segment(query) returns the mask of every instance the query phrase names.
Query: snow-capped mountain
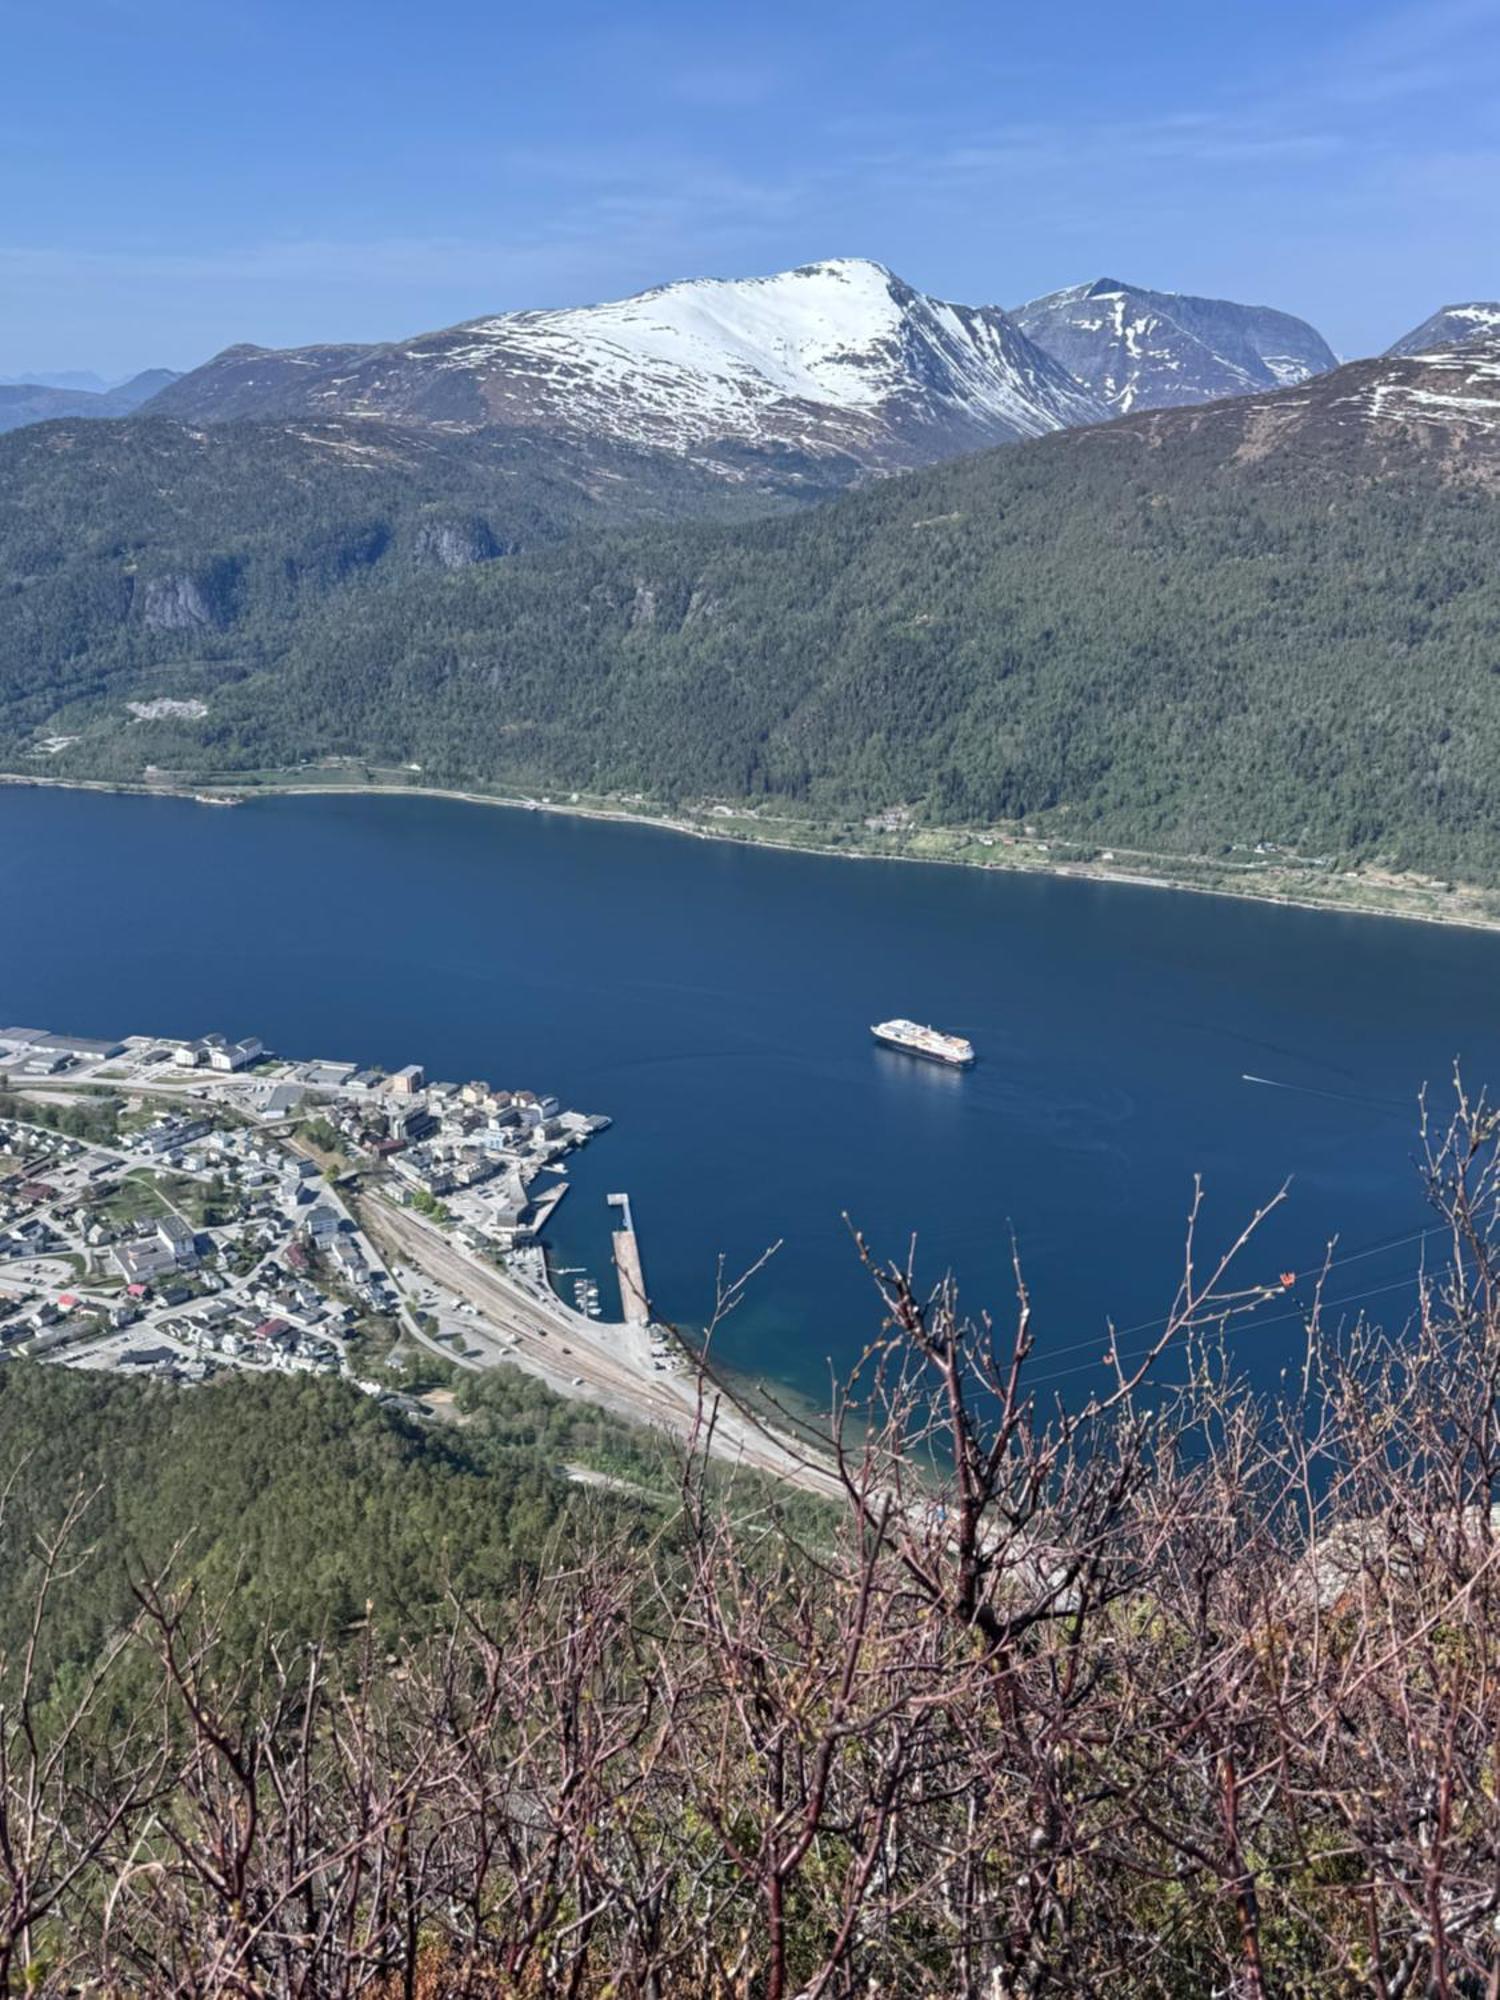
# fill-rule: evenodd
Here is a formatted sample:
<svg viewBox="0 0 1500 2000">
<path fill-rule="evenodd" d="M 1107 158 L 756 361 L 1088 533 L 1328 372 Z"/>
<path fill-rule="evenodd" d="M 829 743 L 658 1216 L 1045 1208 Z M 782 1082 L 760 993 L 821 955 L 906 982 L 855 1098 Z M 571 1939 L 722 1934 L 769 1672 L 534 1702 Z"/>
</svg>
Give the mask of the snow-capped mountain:
<svg viewBox="0 0 1500 2000">
<path fill-rule="evenodd" d="M 1442 307 L 1386 350 L 1392 356 L 1422 355 L 1455 348 L 1473 340 L 1500 335 L 1500 302 L 1472 302 Z"/>
<path fill-rule="evenodd" d="M 714 463 L 733 476 L 764 456 L 843 461 L 854 471 L 896 469 L 1104 418 L 1105 407 L 997 308 L 954 305 L 927 297 L 875 262 L 843 258 L 757 279 L 676 282 L 619 302 L 579 308 L 512 312 L 388 345 L 293 350 L 230 349 L 153 399 L 149 413 L 200 422 L 239 417 L 366 417 L 477 429 L 499 426 L 666 450 Z"/>
<path fill-rule="evenodd" d="M 1154 291 L 1107 278 L 1057 291 L 1012 310 L 1011 317 L 1025 333 L 1106 403 L 1112 414 L 1193 404 L 1296 384 L 1336 366 L 1336 357 L 1321 336 L 1304 321 L 1273 309 Z"/>
</svg>

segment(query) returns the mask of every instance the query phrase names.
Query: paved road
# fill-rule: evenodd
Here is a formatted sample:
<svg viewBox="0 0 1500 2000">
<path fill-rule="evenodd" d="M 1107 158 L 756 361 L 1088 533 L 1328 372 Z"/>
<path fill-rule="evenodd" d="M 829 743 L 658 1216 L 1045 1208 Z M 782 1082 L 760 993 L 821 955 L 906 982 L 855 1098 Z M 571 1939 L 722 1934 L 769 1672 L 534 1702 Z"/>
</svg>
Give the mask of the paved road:
<svg viewBox="0 0 1500 2000">
<path fill-rule="evenodd" d="M 498 1346 L 497 1356 L 540 1376 L 559 1393 L 586 1397 L 638 1423 L 659 1426 L 680 1439 L 691 1435 L 700 1417 L 698 1387 L 693 1377 L 652 1367 L 651 1337 L 644 1328 L 587 1319 L 554 1297 L 538 1298 L 499 1270 L 456 1247 L 431 1223 L 372 1195 L 369 1219 L 379 1232 L 400 1250 L 402 1257 L 448 1291 L 472 1302 Z M 730 1406 L 720 1403 L 714 1434 L 715 1454 L 773 1474 L 831 1497 L 837 1490 L 831 1474 Z"/>
</svg>

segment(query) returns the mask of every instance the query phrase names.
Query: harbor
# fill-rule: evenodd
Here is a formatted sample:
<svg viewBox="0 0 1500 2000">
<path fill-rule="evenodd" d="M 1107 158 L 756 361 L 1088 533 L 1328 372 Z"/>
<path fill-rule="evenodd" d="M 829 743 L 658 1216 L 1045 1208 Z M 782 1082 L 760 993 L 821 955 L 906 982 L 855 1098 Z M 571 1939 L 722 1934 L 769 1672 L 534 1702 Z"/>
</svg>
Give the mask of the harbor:
<svg viewBox="0 0 1500 2000">
<path fill-rule="evenodd" d="M 189 1387 L 228 1371 L 337 1374 L 371 1395 L 409 1401 L 414 1415 L 431 1413 L 398 1390 L 423 1354 L 466 1373 L 509 1364 L 540 1377 L 557 1394 L 585 1399 L 684 1437 L 700 1422 L 700 1386 L 686 1350 L 652 1320 L 630 1194 L 607 1195 L 621 1316 L 605 1319 L 599 1283 L 580 1265 L 552 1271 L 540 1234 L 569 1190 L 565 1157 L 609 1125 L 607 1117 L 565 1111 L 546 1094 L 430 1080 L 417 1062 L 386 1073 L 339 1060 L 282 1058 L 252 1035 L 86 1037 L 15 1025 L 0 1029 L 0 1365 L 15 1360 L 152 1375 Z M 715 1451 L 824 1491 L 827 1477 L 788 1441 L 726 1407 L 715 1426 Z"/>
</svg>

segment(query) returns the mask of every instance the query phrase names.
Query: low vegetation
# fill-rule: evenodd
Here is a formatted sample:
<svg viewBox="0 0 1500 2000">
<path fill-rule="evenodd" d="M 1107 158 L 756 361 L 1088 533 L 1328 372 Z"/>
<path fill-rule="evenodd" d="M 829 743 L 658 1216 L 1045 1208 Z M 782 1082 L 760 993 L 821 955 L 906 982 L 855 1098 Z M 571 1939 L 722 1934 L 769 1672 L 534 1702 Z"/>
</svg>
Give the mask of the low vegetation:
<svg viewBox="0 0 1500 2000">
<path fill-rule="evenodd" d="M 66 1102 L 54 1102 L 30 1093 L 21 1097 L 4 1089 L 4 1076 L 0 1073 L 0 1119 L 18 1122 L 56 1132 L 63 1136 L 92 1143 L 110 1144 L 118 1137 L 121 1106 L 120 1099 L 106 1092 L 71 1091 Z"/>
<path fill-rule="evenodd" d="M 1334 1332 L 1309 1308 L 1305 1360 L 1264 1400 L 1233 1375 L 1233 1327 L 1269 1297 L 1197 1243 L 1161 1334 L 1144 1350 L 1109 1347 L 1096 1394 L 1068 1408 L 1027 1386 L 1039 1344 L 1024 1289 L 1009 1333 L 965 1315 L 950 1283 L 923 1294 L 906 1267 L 875 1267 L 882 1323 L 832 1414 L 841 1507 L 794 1503 L 710 1469 L 707 1428 L 671 1471 L 657 1452 L 633 1479 L 631 1434 L 501 1373 L 473 1386 L 462 1424 L 416 1426 L 335 1385 L 243 1383 L 179 1394 L 12 1365 L 0 1377 L 0 1429 L 8 1459 L 0 1760 L 0 1991 L 767 2000 L 881 1994 L 965 1999 L 1484 1996 L 1500 1982 L 1500 1792 L 1493 1780 L 1499 1637 L 1500 1318 L 1492 1230 L 1500 1188 L 1500 1118 L 1464 1101 L 1452 1130 L 1427 1145 L 1429 1186 L 1450 1231 L 1410 1327 Z M 585 1487 L 559 1469 L 592 1448 L 609 1470 Z"/>
</svg>

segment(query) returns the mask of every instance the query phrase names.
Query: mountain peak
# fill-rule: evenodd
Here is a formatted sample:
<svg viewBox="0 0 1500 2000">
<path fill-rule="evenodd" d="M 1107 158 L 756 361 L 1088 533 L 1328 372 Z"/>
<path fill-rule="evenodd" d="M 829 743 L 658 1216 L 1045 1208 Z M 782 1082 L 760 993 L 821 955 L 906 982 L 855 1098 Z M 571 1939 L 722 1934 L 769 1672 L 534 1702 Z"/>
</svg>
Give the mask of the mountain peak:
<svg viewBox="0 0 1500 2000">
<path fill-rule="evenodd" d="M 1027 335 L 1103 400 L 1113 413 L 1194 404 L 1298 383 L 1337 365 L 1333 352 L 1308 323 L 1273 309 L 1130 286 L 1109 277 L 1062 290 L 1019 306 L 1011 315 Z"/>
<path fill-rule="evenodd" d="M 1386 350 L 1390 356 L 1409 356 L 1462 347 L 1474 341 L 1500 333 L 1500 301 L 1471 301 L 1443 306 Z"/>
<path fill-rule="evenodd" d="M 888 266 L 878 260 L 856 256 L 849 256 L 817 260 L 795 267 L 788 273 L 776 275 L 807 276 L 831 276 L 849 279 L 871 277 L 883 281 L 891 281 L 894 275 Z"/>
<path fill-rule="evenodd" d="M 376 348 L 232 349 L 152 403 L 153 413 L 209 422 L 235 416 L 360 417 L 440 423 L 454 429 L 518 428 L 688 454 L 743 479 L 747 461 L 793 453 L 856 470 L 890 470 L 1102 418 L 1106 410 L 996 308 L 955 306 L 921 294 L 873 259 L 833 258 L 754 278 L 680 280 L 627 298 L 588 306 L 507 312 Z"/>
</svg>

